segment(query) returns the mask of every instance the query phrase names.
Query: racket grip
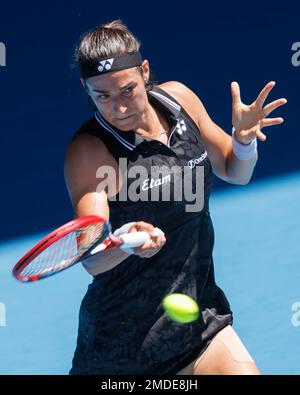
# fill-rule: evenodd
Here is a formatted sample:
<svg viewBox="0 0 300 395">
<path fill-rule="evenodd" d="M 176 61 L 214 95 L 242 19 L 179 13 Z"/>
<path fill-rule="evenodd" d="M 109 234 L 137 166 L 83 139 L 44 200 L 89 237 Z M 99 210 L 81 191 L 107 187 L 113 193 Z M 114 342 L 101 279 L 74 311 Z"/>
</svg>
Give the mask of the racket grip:
<svg viewBox="0 0 300 395">
<path fill-rule="evenodd" d="M 148 233 L 143 231 L 138 231 L 140 232 L 125 233 L 117 236 L 123 240 L 123 244 L 119 247 L 122 249 L 139 247 L 140 246 L 150 239 L 150 237 Z"/>
<path fill-rule="evenodd" d="M 119 246 L 119 248 L 129 254 L 134 254 L 134 248 L 138 247 L 145 243 L 146 241 L 150 240 L 150 236 L 148 232 L 142 231 L 127 233 L 130 228 L 135 222 L 131 222 L 124 225 L 120 228 L 115 231 L 114 235 L 123 240 L 123 244 Z M 158 236 L 163 233 L 159 228 L 155 228 L 153 232 L 153 236 Z"/>
<path fill-rule="evenodd" d="M 123 251 L 131 255 L 134 254 L 134 248 L 140 246 L 150 239 L 150 237 L 148 233 L 147 232 L 139 231 L 140 232 L 125 233 L 118 236 L 119 237 L 123 240 L 123 243 L 119 248 Z"/>
<path fill-rule="evenodd" d="M 130 222 L 128 223 L 127 223 L 123 225 L 119 228 L 114 231 L 113 234 L 114 235 L 118 237 L 122 234 L 128 233 L 131 226 L 135 224 L 135 222 Z"/>
</svg>

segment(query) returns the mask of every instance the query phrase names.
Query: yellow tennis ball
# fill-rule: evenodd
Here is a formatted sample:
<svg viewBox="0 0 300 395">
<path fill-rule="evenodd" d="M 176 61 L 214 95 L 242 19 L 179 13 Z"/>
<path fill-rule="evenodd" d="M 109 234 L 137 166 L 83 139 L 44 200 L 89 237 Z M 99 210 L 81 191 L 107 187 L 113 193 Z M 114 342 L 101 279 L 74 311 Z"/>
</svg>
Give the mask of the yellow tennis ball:
<svg viewBox="0 0 300 395">
<path fill-rule="evenodd" d="M 179 293 L 174 293 L 168 295 L 164 297 L 162 305 L 165 311 L 169 318 L 177 322 L 182 323 L 188 323 L 196 320 L 199 316 L 199 307 L 197 303 L 192 298 L 187 295 Z"/>
</svg>

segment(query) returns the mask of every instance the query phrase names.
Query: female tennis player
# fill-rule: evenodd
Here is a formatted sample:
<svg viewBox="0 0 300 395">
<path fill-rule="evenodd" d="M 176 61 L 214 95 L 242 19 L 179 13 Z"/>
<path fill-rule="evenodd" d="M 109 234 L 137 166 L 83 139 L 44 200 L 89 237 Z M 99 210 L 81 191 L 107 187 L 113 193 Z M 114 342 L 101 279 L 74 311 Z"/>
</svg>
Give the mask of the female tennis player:
<svg viewBox="0 0 300 395">
<path fill-rule="evenodd" d="M 76 49 L 76 57 L 79 64 L 82 84 L 94 111 L 94 116 L 81 126 L 68 146 L 65 163 L 65 178 L 76 216 L 98 215 L 110 220 L 116 235 L 124 232 L 147 231 L 151 239 L 138 248 L 125 251 L 119 248 L 89 258 L 82 264 L 94 278 L 81 304 L 77 345 L 70 374 L 259 374 L 257 367 L 232 326 L 232 312 L 227 299 L 215 281 L 213 260 L 214 232 L 209 209 L 209 198 L 213 174 L 230 183 L 244 185 L 250 181 L 257 159 L 257 139 L 265 141 L 266 137 L 261 130 L 265 127 L 282 123 L 283 118 L 266 118 L 272 111 L 286 103 L 286 99 L 278 99 L 269 104 L 264 103 L 275 82 L 268 83 L 251 105 L 242 104 L 238 82 L 231 83 L 233 129 L 230 135 L 221 129 L 209 116 L 199 98 L 182 83 L 173 81 L 160 84 L 151 80 L 149 61 L 141 58 L 139 42 L 119 19 L 97 27 L 84 35 Z M 162 302 L 165 295 L 175 292 L 187 294 L 199 303 L 201 317 L 192 323 L 184 324 L 171 321 L 163 311 Z M 188 194 L 185 189 L 179 198 L 177 187 L 183 178 L 190 190 Z M 196 202 L 200 195 L 196 188 L 202 188 L 202 203 Z M 155 173 L 153 169 L 164 169 L 164 174 Z M 157 227 L 163 232 L 154 232 Z M 169 187 L 169 198 L 165 193 Z"/>
</svg>

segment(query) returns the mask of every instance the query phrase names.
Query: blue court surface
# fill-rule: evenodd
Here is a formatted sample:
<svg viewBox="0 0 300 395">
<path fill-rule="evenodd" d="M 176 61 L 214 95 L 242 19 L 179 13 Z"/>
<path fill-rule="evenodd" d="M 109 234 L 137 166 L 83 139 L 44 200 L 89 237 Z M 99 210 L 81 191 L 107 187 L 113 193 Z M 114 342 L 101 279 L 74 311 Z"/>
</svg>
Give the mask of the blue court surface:
<svg viewBox="0 0 300 395">
<path fill-rule="evenodd" d="M 300 241 L 299 237 L 300 221 L 300 172 L 285 177 L 253 182 L 246 186 L 235 186 L 225 191 L 214 191 L 211 198 L 211 213 L 215 228 L 215 243 L 214 258 L 217 283 L 222 287 L 230 301 L 234 314 L 234 327 L 246 345 L 263 374 L 300 374 L 300 314 L 292 310 L 292 305 L 300 301 Z M 38 283 L 24 284 L 19 283 L 11 276 L 11 270 L 15 262 L 44 235 L 51 229 L 39 234 L 32 235 L 0 244 L 0 374 L 68 374 L 76 341 L 78 312 L 81 301 L 91 277 L 78 265 L 58 275 Z"/>
</svg>

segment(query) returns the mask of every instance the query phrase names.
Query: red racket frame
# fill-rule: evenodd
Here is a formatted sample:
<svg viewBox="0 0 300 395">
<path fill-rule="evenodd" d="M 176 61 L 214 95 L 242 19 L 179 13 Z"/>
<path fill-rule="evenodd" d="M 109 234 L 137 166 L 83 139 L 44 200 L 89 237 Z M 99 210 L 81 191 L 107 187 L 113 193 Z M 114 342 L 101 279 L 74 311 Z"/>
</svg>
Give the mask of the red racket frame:
<svg viewBox="0 0 300 395">
<path fill-rule="evenodd" d="M 34 258 L 51 245 L 62 237 L 68 234 L 77 229 L 87 225 L 99 222 L 108 222 L 100 216 L 90 215 L 86 216 L 79 217 L 61 226 L 46 236 L 26 253 L 15 265 L 12 272 L 15 278 L 22 282 L 35 281 L 48 276 L 40 276 L 36 275 L 28 276 L 23 276 L 19 274 Z M 116 245 L 113 241 L 107 241 L 107 249 Z M 74 264 L 78 262 L 82 256 L 73 263 Z"/>
</svg>

